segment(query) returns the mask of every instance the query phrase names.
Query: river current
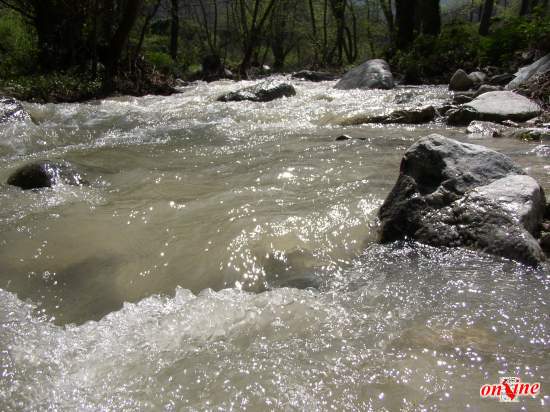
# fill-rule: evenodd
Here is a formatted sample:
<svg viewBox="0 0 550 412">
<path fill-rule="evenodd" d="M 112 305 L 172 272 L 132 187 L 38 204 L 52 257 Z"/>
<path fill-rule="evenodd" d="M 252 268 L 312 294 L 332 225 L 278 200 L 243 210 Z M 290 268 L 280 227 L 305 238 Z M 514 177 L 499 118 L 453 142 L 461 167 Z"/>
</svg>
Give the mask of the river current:
<svg viewBox="0 0 550 412">
<path fill-rule="evenodd" d="M 34 121 L 4 124 L 0 132 L 0 182 L 4 183 L 15 168 L 36 159 L 68 160 L 85 173 L 90 185 L 81 187 L 63 185 L 31 192 L 0 184 L 0 410 L 104 411 L 181 410 L 388 411 L 445 410 L 500 411 L 505 404 L 480 398 L 480 386 L 510 375 L 542 385 L 542 395 L 515 403 L 510 410 L 549 410 L 550 396 L 550 265 L 533 269 L 509 260 L 463 249 L 440 249 L 414 243 L 376 244 L 377 211 L 396 180 L 402 154 L 416 139 L 433 133 L 494 148 L 512 157 L 550 193 L 550 162 L 536 149 L 541 143 L 492 138 L 474 139 L 463 130 L 436 123 L 411 127 L 395 125 L 339 126 L 347 118 L 428 104 L 441 105 L 452 97 L 445 87 L 403 87 L 390 91 L 332 90 L 333 82 L 293 81 L 298 95 L 267 103 L 220 103 L 216 97 L 254 82 L 193 83 L 172 96 L 121 97 L 81 104 L 25 104 Z M 334 141 L 344 132 L 354 139 Z"/>
</svg>

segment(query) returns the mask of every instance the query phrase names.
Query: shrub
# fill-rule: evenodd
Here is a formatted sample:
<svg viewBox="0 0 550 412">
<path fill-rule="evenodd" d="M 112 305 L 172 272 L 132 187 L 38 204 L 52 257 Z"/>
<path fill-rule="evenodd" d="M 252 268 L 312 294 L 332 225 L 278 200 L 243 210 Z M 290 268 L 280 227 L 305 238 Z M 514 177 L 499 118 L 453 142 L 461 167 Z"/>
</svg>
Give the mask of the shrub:
<svg viewBox="0 0 550 412">
<path fill-rule="evenodd" d="M 34 35 L 30 28 L 17 13 L 5 9 L 0 11 L 0 78 L 8 78 L 31 73 L 36 66 L 37 56 L 37 52 Z"/>
</svg>

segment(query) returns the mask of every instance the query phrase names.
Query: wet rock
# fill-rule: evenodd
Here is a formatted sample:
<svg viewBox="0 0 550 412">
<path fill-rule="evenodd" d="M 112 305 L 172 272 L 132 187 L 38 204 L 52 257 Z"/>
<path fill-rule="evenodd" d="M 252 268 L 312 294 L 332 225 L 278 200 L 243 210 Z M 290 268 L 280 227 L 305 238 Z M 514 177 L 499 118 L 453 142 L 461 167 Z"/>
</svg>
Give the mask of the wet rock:
<svg viewBox="0 0 550 412">
<path fill-rule="evenodd" d="M 341 135 L 336 138 L 335 141 L 344 141 L 351 140 L 352 138 L 351 136 L 347 135 L 343 134 L 345 135 Z"/>
<path fill-rule="evenodd" d="M 505 136 L 522 140 L 527 141 L 550 141 L 550 129 L 546 128 L 520 128 L 511 130 L 505 134 Z"/>
<path fill-rule="evenodd" d="M 472 94 L 458 94 L 453 97 L 453 102 L 452 100 L 453 105 L 459 105 L 471 102 L 474 98 L 474 95 Z"/>
<path fill-rule="evenodd" d="M 335 80 L 338 76 L 330 73 L 324 72 L 320 72 L 307 70 L 303 70 L 292 74 L 292 78 L 305 80 L 315 82 L 330 81 Z"/>
<path fill-rule="evenodd" d="M 542 220 L 546 201 L 543 190 L 535 180 L 528 176 L 506 156 L 482 146 L 462 143 L 437 135 L 432 135 L 421 139 L 409 148 L 402 159 L 399 179 L 380 209 L 380 241 L 384 243 L 407 238 L 414 239 L 433 246 L 467 247 L 493 254 L 510 258 L 535 266 L 544 260 L 544 255 L 534 236 Z"/>
<path fill-rule="evenodd" d="M 449 85 L 449 90 L 454 91 L 466 91 L 470 89 L 474 86 L 474 82 L 472 80 L 464 70 L 458 69 L 451 78 Z"/>
<path fill-rule="evenodd" d="M 258 102 L 266 102 L 285 97 L 290 97 L 296 94 L 294 87 L 290 84 L 280 82 L 271 80 L 268 80 L 246 88 L 237 91 L 229 93 L 218 98 L 218 101 L 227 102 L 251 101 Z"/>
<path fill-rule="evenodd" d="M 505 120 L 501 122 L 502 125 L 514 128 L 519 127 L 519 124 L 510 120 Z"/>
<path fill-rule="evenodd" d="M 372 123 L 393 124 L 397 123 L 406 124 L 418 124 L 427 123 L 434 120 L 437 114 L 436 109 L 432 106 L 427 106 L 416 109 L 398 110 L 387 115 L 377 116 L 360 116 L 347 119 L 340 124 L 345 126 Z"/>
<path fill-rule="evenodd" d="M 506 90 L 513 90 L 519 87 L 523 84 L 530 80 L 535 75 L 543 73 L 550 70 L 550 53 L 543 57 L 531 64 L 531 65 L 520 68 L 515 74 L 515 78 L 506 85 Z"/>
<path fill-rule="evenodd" d="M 18 121 L 30 119 L 30 115 L 28 113 L 23 107 L 20 102 L 13 98 L 4 96 L 0 96 L 0 124 L 9 121 Z"/>
<path fill-rule="evenodd" d="M 374 60 L 369 60 L 347 72 L 342 78 L 334 87 L 337 89 L 345 90 L 352 89 L 394 89 L 394 84 L 393 75 L 392 75 L 389 64 L 385 61 L 380 59 L 372 59 Z"/>
<path fill-rule="evenodd" d="M 82 185 L 87 183 L 82 176 L 70 163 L 66 162 L 39 161 L 25 165 L 16 170 L 8 179 L 7 184 L 19 187 L 24 190 L 38 188 L 51 187 L 62 183 L 72 185 Z"/>
<path fill-rule="evenodd" d="M 449 110 L 446 114 L 447 118 L 446 123 L 452 126 L 466 126 L 471 122 L 479 118 L 479 115 L 477 111 L 468 107 L 462 106 Z"/>
<path fill-rule="evenodd" d="M 468 76 L 472 81 L 474 85 L 480 85 L 486 82 L 487 78 L 486 74 L 480 71 L 476 71 L 469 74 L 468 75 Z"/>
<path fill-rule="evenodd" d="M 495 75 L 490 78 L 489 80 L 489 84 L 494 85 L 504 86 L 508 84 L 511 80 L 513 80 L 515 76 L 512 74 L 508 73 L 504 73 L 504 74 Z"/>
<path fill-rule="evenodd" d="M 440 107 L 436 108 L 436 111 L 439 116 L 443 116 L 447 114 L 450 110 L 456 109 L 457 107 L 456 105 L 448 104 L 447 104 Z"/>
<path fill-rule="evenodd" d="M 474 97 L 477 97 L 485 93 L 496 91 L 501 91 L 504 89 L 500 86 L 482 84 L 474 94 Z"/>
<path fill-rule="evenodd" d="M 470 102 L 465 104 L 452 113 L 449 113 L 447 123 L 451 125 L 465 125 L 474 120 L 501 122 L 506 120 L 521 121 L 526 121 L 538 115 L 541 111 L 540 106 L 529 99 L 516 93 L 508 91 L 495 91 L 482 94 Z"/>
<path fill-rule="evenodd" d="M 531 150 L 531 153 L 535 154 L 536 156 L 543 157 L 550 157 L 550 145 L 539 145 L 537 146 Z"/>
<path fill-rule="evenodd" d="M 506 128 L 501 125 L 494 123 L 490 122 L 476 121 L 472 121 L 467 128 L 467 133 L 481 136 L 486 137 L 502 137 L 503 133 Z"/>
</svg>

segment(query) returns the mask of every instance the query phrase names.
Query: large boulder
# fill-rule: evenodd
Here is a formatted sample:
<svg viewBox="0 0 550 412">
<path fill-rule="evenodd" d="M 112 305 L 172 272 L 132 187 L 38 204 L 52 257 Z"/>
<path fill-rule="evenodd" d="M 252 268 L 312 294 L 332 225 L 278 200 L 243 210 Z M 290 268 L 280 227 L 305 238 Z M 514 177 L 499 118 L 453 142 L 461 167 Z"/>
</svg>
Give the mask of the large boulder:
<svg viewBox="0 0 550 412">
<path fill-rule="evenodd" d="M 432 135 L 421 139 L 409 148 L 402 159 L 399 179 L 380 209 L 380 242 L 387 242 L 409 238 L 434 246 L 467 247 L 510 258 L 531 265 L 536 265 L 546 258 L 534 236 L 543 218 L 546 200 L 542 188 L 507 156 L 481 146 L 463 143 L 437 135 Z"/>
<path fill-rule="evenodd" d="M 13 98 L 4 96 L 0 96 L 0 123 L 16 120 L 25 120 L 30 119 L 30 115 L 28 113 L 23 107 L 20 102 Z"/>
<path fill-rule="evenodd" d="M 543 57 L 531 64 L 531 65 L 520 68 L 515 74 L 515 78 L 506 85 L 506 90 L 513 90 L 519 87 L 526 82 L 535 75 L 543 73 L 550 70 L 550 53 Z"/>
<path fill-rule="evenodd" d="M 80 186 L 87 183 L 82 176 L 70 163 L 66 162 L 39 161 L 33 163 L 27 164 L 17 169 L 7 180 L 7 184 L 19 187 L 24 190 L 51 187 L 61 183 Z"/>
<path fill-rule="evenodd" d="M 300 79 L 315 82 L 330 81 L 335 80 L 338 76 L 334 74 L 325 72 L 312 71 L 308 70 L 303 70 L 298 72 L 293 73 L 291 77 L 295 79 Z"/>
<path fill-rule="evenodd" d="M 371 59 L 347 72 L 342 78 L 334 87 L 337 89 L 345 90 L 354 89 L 394 89 L 394 81 L 389 64 L 385 60 L 379 59 Z"/>
<path fill-rule="evenodd" d="M 454 91 L 466 91 L 470 89 L 474 86 L 474 82 L 463 69 L 458 69 L 451 78 L 449 85 L 449 90 Z"/>
<path fill-rule="evenodd" d="M 520 121 L 526 121 L 536 116 L 541 113 L 541 108 L 538 104 L 527 98 L 519 94 L 508 91 L 495 91 L 482 94 L 470 102 L 466 103 L 456 110 L 449 114 L 447 123 L 451 125 L 465 125 L 474 120 L 501 122 L 507 120 Z"/>
<path fill-rule="evenodd" d="M 246 88 L 237 91 L 229 93 L 218 98 L 218 101 L 227 102 L 251 101 L 258 102 L 266 102 L 285 97 L 290 97 L 295 95 L 296 91 L 292 85 L 272 80 L 268 80 Z"/>
</svg>

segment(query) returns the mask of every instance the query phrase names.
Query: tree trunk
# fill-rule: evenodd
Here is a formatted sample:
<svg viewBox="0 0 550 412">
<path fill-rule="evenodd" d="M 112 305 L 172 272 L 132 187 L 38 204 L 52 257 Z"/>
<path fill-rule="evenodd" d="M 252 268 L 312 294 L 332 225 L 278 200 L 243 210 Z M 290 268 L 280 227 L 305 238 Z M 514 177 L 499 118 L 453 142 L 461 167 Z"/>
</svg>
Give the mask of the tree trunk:
<svg viewBox="0 0 550 412">
<path fill-rule="evenodd" d="M 106 61 L 106 70 L 104 82 L 104 88 L 107 93 L 113 90 L 113 81 L 117 71 L 120 58 L 125 47 L 128 41 L 129 35 L 137 19 L 143 0 L 129 0 L 126 4 L 120 23 L 109 45 L 109 49 Z"/>
<path fill-rule="evenodd" d="M 440 34 L 441 30 L 440 0 L 421 0 L 422 6 L 420 9 L 421 13 L 419 13 L 422 21 L 422 33 L 436 36 Z"/>
<path fill-rule="evenodd" d="M 521 0 L 520 8 L 519 13 L 520 16 L 524 16 L 528 14 L 530 10 L 530 1 L 528 0 Z"/>
<path fill-rule="evenodd" d="M 494 0 L 485 0 L 481 16 L 479 28 L 479 34 L 482 36 L 486 36 L 489 34 L 489 30 L 494 4 Z"/>
<path fill-rule="evenodd" d="M 416 0 L 396 0 L 396 21 L 397 29 L 396 44 L 398 49 L 402 50 L 407 48 L 413 40 L 414 34 L 416 4 Z"/>
<path fill-rule="evenodd" d="M 170 47 L 170 55 L 175 62 L 177 60 L 178 48 L 179 26 L 179 0 L 171 0 L 171 24 Z"/>
</svg>

